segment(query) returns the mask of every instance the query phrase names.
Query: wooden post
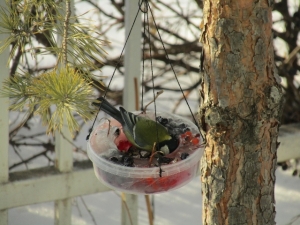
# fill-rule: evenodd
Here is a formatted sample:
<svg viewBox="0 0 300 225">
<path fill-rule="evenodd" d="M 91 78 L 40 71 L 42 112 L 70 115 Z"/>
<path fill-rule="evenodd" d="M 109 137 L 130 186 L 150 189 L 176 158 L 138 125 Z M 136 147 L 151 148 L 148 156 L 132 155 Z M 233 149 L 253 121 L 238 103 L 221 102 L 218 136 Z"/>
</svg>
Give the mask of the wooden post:
<svg viewBox="0 0 300 225">
<path fill-rule="evenodd" d="M 61 134 L 57 132 L 55 136 L 55 148 L 56 156 L 55 165 L 56 167 L 59 171 L 64 173 L 71 172 L 73 168 L 73 161 L 72 146 L 69 142 L 68 140 L 72 140 L 71 137 L 70 133 L 67 127 L 65 125 L 62 130 L 62 134 Z M 55 225 L 71 225 L 72 203 L 72 198 L 69 198 L 61 200 L 55 201 Z"/>
<path fill-rule="evenodd" d="M 1 105 L 0 114 L 0 141 L 1 145 L 0 154 L 0 193 L 1 191 L 1 183 L 9 182 L 8 181 L 9 176 L 8 165 L 8 150 L 9 144 L 8 146 L 9 140 L 8 142 L 9 125 L 8 121 L 9 121 L 8 109 L 9 105 L 9 98 L 0 97 L 0 107 Z M 9 77 L 9 69 L 7 65 L 8 58 L 9 54 L 9 49 L 7 48 L 0 56 L 0 66 L 1 70 L 0 77 L 0 84 L 1 88 L 2 86 L 3 81 Z M 8 217 L 7 210 L 0 210 L 0 225 L 4 225 L 8 224 Z M 8 36 L 5 34 L 0 34 L 0 42 L 4 40 Z M 0 0 L 0 5 L 1 7 L 5 7 L 6 3 L 6 1 L 4 0 Z"/>
<path fill-rule="evenodd" d="M 140 46 L 141 40 L 141 18 L 140 13 L 137 18 L 134 26 L 131 32 L 130 37 L 127 43 L 125 50 L 124 64 L 125 66 L 124 87 L 123 98 L 123 104 L 126 109 L 130 111 L 136 110 L 136 94 L 139 94 L 139 90 L 135 91 L 135 79 L 139 85 L 140 76 L 140 72 L 141 50 Z M 138 225 L 138 196 L 130 194 L 125 194 L 123 200 L 121 218 L 122 216 L 122 225 Z M 126 0 L 125 3 L 126 10 L 125 11 L 125 37 L 127 37 L 131 27 L 133 23 L 139 6 L 138 7 L 139 0 Z"/>
<path fill-rule="evenodd" d="M 55 138 L 55 148 L 56 156 L 55 165 L 57 169 L 61 172 L 66 173 L 71 172 L 73 168 L 73 163 L 72 144 L 71 146 L 72 139 L 71 134 L 67 126 L 67 123 L 65 119 L 64 125 L 60 133 L 56 131 Z M 55 201 L 54 208 L 55 206 L 55 225 L 71 225 L 72 205 L 72 198 L 66 198 L 66 199 Z M 74 6 L 74 0 L 66 0 L 67 4 L 69 1 L 70 9 L 70 13 L 73 14 Z M 63 47 L 63 38 L 59 33 L 58 38 L 58 45 Z M 66 14 L 67 9 L 66 4 L 63 2 L 62 15 Z M 63 26 L 63 22 L 61 22 L 60 26 Z M 61 67 L 66 65 L 60 64 Z"/>
</svg>

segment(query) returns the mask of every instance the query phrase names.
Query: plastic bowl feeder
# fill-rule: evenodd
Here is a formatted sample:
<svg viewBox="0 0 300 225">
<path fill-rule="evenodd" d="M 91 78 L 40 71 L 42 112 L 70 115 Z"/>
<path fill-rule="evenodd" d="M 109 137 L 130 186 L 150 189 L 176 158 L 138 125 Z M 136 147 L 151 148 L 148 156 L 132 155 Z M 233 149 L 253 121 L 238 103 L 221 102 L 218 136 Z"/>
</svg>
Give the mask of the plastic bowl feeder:
<svg viewBox="0 0 300 225">
<path fill-rule="evenodd" d="M 164 192 L 181 187 L 190 181 L 196 176 L 199 165 L 199 161 L 203 153 L 203 146 L 201 146 L 202 141 L 197 126 L 190 121 L 182 117 L 167 113 L 157 112 L 155 116 L 169 120 L 171 119 L 174 126 L 173 131 L 184 124 L 187 131 L 178 135 L 179 141 L 178 149 L 165 156 L 174 159 L 168 164 L 164 164 L 159 167 L 148 165 L 149 159 L 145 158 L 138 158 L 134 159 L 134 164 L 129 167 L 116 163 L 110 159 L 125 153 L 117 149 L 115 142 L 114 132 L 118 129 L 120 124 L 116 121 L 102 120 L 100 124 L 94 129 L 90 136 L 87 146 L 87 152 L 90 159 L 93 163 L 95 173 L 97 178 L 107 186 L 114 189 L 129 193 L 138 194 L 151 194 Z M 145 116 L 154 119 L 154 112 L 146 112 Z M 140 112 L 133 112 L 136 114 L 140 114 Z M 160 167 L 162 171 L 160 178 Z"/>
</svg>

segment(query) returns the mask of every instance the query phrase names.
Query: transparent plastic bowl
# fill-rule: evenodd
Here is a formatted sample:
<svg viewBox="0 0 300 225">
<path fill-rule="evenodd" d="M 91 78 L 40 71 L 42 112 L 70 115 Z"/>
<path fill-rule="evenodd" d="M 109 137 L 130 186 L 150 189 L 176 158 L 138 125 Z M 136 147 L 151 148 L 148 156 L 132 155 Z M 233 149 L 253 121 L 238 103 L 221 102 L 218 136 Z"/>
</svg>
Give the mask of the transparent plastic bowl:
<svg viewBox="0 0 300 225">
<path fill-rule="evenodd" d="M 201 146 L 202 140 L 200 136 L 200 143 L 193 146 L 193 149 L 188 149 L 190 155 L 185 159 L 181 160 L 165 165 L 161 165 L 162 173 L 160 178 L 160 167 L 127 167 L 115 163 L 102 156 L 118 151 L 114 143 L 102 145 L 107 149 L 102 149 L 100 154 L 97 149 L 93 149 L 90 141 L 97 137 L 95 134 L 97 127 L 96 127 L 91 134 L 87 146 L 87 152 L 90 159 L 93 163 L 95 173 L 97 178 L 107 186 L 113 189 L 120 190 L 120 191 L 135 194 L 151 194 L 164 192 L 181 187 L 190 181 L 196 176 L 199 165 L 199 161 L 203 153 L 203 147 Z M 179 123 L 185 123 L 193 134 L 199 134 L 197 126 L 189 120 L 179 116 L 167 113 L 161 113 L 157 112 L 156 115 L 166 118 L 171 118 Z M 182 150 L 176 150 L 172 153 L 173 157 L 177 151 L 182 151 L 183 147 L 180 143 L 179 148 Z M 147 112 L 147 116 L 154 118 L 154 112 Z M 102 125 L 101 122 L 98 127 Z"/>
</svg>

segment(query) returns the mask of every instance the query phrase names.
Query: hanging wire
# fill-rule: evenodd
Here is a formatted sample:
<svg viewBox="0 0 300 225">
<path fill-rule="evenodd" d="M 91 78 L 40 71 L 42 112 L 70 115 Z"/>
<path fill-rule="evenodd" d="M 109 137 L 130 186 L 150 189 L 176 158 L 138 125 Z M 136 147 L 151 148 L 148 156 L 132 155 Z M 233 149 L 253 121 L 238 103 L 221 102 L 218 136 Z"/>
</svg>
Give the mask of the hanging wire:
<svg viewBox="0 0 300 225">
<path fill-rule="evenodd" d="M 112 75 L 110 79 L 106 89 L 103 96 L 105 98 L 108 91 L 111 83 L 114 77 L 114 76 L 119 64 L 120 64 L 123 53 L 125 49 L 126 45 L 128 41 L 133 28 L 137 18 L 141 9 L 141 5 L 143 2 L 144 1 L 140 2 L 139 0 L 139 7 L 138 9 L 132 25 L 130 29 L 127 37 L 126 38 L 125 43 L 122 50 L 117 63 L 115 67 Z M 89 131 L 89 133 L 86 138 L 86 140 L 88 140 L 92 131 L 96 121 L 99 113 L 101 109 L 102 104 L 100 102 L 100 105 L 95 118 L 92 124 L 92 126 Z"/>
<path fill-rule="evenodd" d="M 149 5 L 147 0 L 145 2 L 145 3 L 147 7 L 147 11 L 145 13 L 147 16 L 147 23 L 145 25 L 147 24 L 147 30 L 149 37 L 149 49 L 150 61 L 150 65 L 152 85 L 153 98 L 154 110 L 154 115 L 155 120 L 157 117 L 156 102 L 154 86 L 154 82 L 153 65 L 152 55 L 151 38 L 150 31 L 149 20 L 148 7 L 150 10 L 150 5 Z M 157 144 L 158 144 L 159 137 L 158 136 L 158 123 L 156 123 L 156 128 Z M 158 145 L 157 146 L 158 148 Z"/>
<path fill-rule="evenodd" d="M 147 13 L 148 11 L 148 3 L 149 5 L 148 0 L 139 0 L 138 4 L 141 12 L 143 13 Z M 141 7 L 144 6 L 144 8 Z"/>
<path fill-rule="evenodd" d="M 154 86 L 154 82 L 153 67 L 151 45 L 150 40 L 149 19 L 149 15 L 148 11 L 150 11 L 153 21 L 161 43 L 163 48 L 168 62 L 173 72 L 178 85 L 185 101 L 193 118 L 195 124 L 198 128 L 200 130 L 200 128 L 196 119 L 193 113 L 181 86 L 177 76 L 174 68 L 170 60 L 166 49 L 161 36 L 157 25 L 154 18 L 150 5 L 147 0 L 139 0 L 138 5 L 139 3 L 139 7 L 129 32 L 117 63 L 103 96 L 105 98 L 112 80 L 113 79 L 118 66 L 120 64 L 122 56 L 129 38 L 132 30 L 133 28 L 140 11 L 144 13 L 144 32 L 143 53 L 143 57 L 142 82 L 143 84 L 144 78 L 144 71 L 145 65 L 144 63 L 145 59 L 144 55 L 146 43 L 145 44 L 146 32 L 146 25 L 147 23 L 148 24 L 147 30 L 149 35 L 149 42 L 150 60 L 151 66 L 150 64 L 151 71 L 153 91 L 155 119 L 156 117 L 156 106 Z M 88 135 L 87 134 L 86 140 L 88 140 L 97 119 L 99 113 L 101 109 L 101 102 L 98 111 Z M 143 111 L 143 101 L 144 95 L 143 86 L 142 88 L 141 108 Z M 157 141 L 158 139 L 158 128 L 157 130 Z M 201 133 L 201 131 L 200 133 L 203 139 L 203 137 Z M 147 22 L 146 24 L 146 17 L 147 18 Z M 144 6 L 144 8 L 141 7 Z"/>
<path fill-rule="evenodd" d="M 194 120 L 194 122 L 200 131 L 200 128 L 196 119 L 193 113 L 187 100 L 185 95 L 184 94 L 183 90 L 180 84 L 177 76 L 173 66 L 170 60 L 164 44 L 159 31 L 158 27 L 156 23 L 150 6 L 149 5 L 149 10 L 152 17 L 153 21 L 154 24 L 160 40 L 162 44 L 162 46 L 166 55 L 167 60 L 170 65 L 171 68 L 174 74 L 176 80 L 181 91 L 185 101 Z M 200 132 L 201 136 L 203 135 Z"/>
<path fill-rule="evenodd" d="M 142 84 L 143 84 L 144 80 L 145 57 L 145 53 L 146 37 L 146 13 L 148 16 L 148 7 L 143 7 L 146 9 L 142 10 L 142 8 L 141 8 L 144 1 L 142 1 L 142 3 L 140 5 L 140 9 L 143 13 L 144 14 L 143 25 L 143 33 L 144 37 L 143 40 L 142 57 Z M 144 111 L 144 89 L 143 85 L 142 86 L 141 101 L 141 110 Z M 147 4 L 149 3 L 144 3 Z"/>
</svg>

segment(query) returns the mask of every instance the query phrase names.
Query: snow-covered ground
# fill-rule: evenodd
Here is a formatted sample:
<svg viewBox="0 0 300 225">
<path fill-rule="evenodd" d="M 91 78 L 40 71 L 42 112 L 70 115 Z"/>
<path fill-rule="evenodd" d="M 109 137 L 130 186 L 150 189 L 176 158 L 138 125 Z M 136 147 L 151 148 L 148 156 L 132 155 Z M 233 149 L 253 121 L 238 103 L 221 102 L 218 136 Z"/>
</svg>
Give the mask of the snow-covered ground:
<svg viewBox="0 0 300 225">
<path fill-rule="evenodd" d="M 201 224 L 202 206 L 201 187 L 200 178 L 198 177 L 185 186 L 176 190 L 167 193 L 154 195 L 155 225 L 180 225 L 184 224 L 193 225 L 197 225 Z M 72 221 L 72 225 L 87 225 L 91 224 L 106 225 L 117 225 L 121 224 L 121 200 L 120 193 L 112 191 L 106 193 L 102 193 L 74 198 Z M 291 222 L 293 218 L 297 217 L 300 213 L 300 179 L 296 177 L 291 176 L 292 171 L 283 171 L 279 167 L 276 173 L 277 178 L 275 187 L 276 209 L 277 212 L 276 219 L 278 225 L 285 225 Z M 54 224 L 54 206 L 53 202 L 31 205 L 9 209 L 9 225 L 50 225 Z M 145 200 L 142 194 L 139 198 L 139 225 L 145 225 L 149 224 L 148 219 Z M 300 218 L 292 224 L 300 225 Z M 83 6 L 84 13 L 87 9 Z M 124 39 L 117 35 L 118 39 Z M 105 70 L 101 73 L 106 74 Z M 278 47 L 283 45 L 279 43 Z M 115 43 L 114 39 L 110 40 Z M 46 162 L 39 162 L 42 164 Z"/>
<path fill-rule="evenodd" d="M 195 178 L 192 182 L 181 188 L 167 193 L 154 195 L 155 225 L 183 225 L 181 224 L 197 225 L 201 224 L 202 204 L 200 178 Z M 73 225 L 91 225 L 95 224 L 102 225 L 120 225 L 121 211 L 121 198 L 118 192 L 111 191 L 111 192 L 96 194 L 75 198 L 74 200 L 72 222 Z M 276 173 L 277 177 L 275 190 L 276 204 L 276 212 L 277 210 L 276 220 L 278 225 L 286 225 L 295 217 L 300 215 L 300 179 L 296 177 L 291 177 L 291 171 L 283 171 L 279 167 Z M 54 225 L 54 203 L 44 203 L 15 208 L 9 210 L 9 225 Z M 139 195 L 139 225 L 145 225 L 149 224 L 144 196 Z M 292 224 L 300 225 L 300 218 Z M 96 222 L 93 222 L 93 217 Z"/>
<path fill-rule="evenodd" d="M 184 224 L 195 225 L 201 224 L 202 207 L 201 186 L 200 177 L 198 177 L 183 187 L 176 190 L 161 194 L 154 195 L 155 225 L 180 225 Z M 110 192 L 96 194 L 74 198 L 73 206 L 72 225 L 121 225 L 121 198 L 119 192 L 110 191 Z M 300 214 L 300 178 L 291 176 L 292 170 L 284 171 L 279 166 L 276 172 L 276 184 L 275 188 L 276 208 L 277 213 L 276 220 L 278 225 L 286 225 L 295 217 Z M 20 207 L 9 210 L 9 225 L 54 225 L 54 204 L 51 202 Z M 139 195 L 139 225 L 145 225 L 149 224 L 144 196 Z M 86 124 L 84 130 L 74 143 L 84 149 L 86 145 L 85 137 L 90 124 Z M 47 158 L 41 157 L 27 165 L 31 169 L 47 165 Z M 39 118 L 31 122 L 35 124 L 31 132 L 36 132 L 41 131 L 46 128 L 41 127 Z M 21 151 L 23 158 L 29 158 L 37 149 L 28 148 Z M 9 154 L 9 165 L 20 160 L 11 148 Z M 74 153 L 74 159 L 80 160 L 85 158 L 82 154 Z M 27 129 L 22 127 L 20 135 L 30 134 Z M 26 169 L 24 165 L 16 168 L 12 171 L 22 170 Z M 11 114 L 11 120 L 16 120 L 17 115 Z M 293 223 L 293 225 L 300 225 L 300 219 Z M 48 156 L 54 159 L 54 154 Z M 105 116 L 100 113 L 99 118 Z M 93 222 L 93 217 L 96 222 Z M 283 143 L 283 140 L 279 140 Z"/>
</svg>

